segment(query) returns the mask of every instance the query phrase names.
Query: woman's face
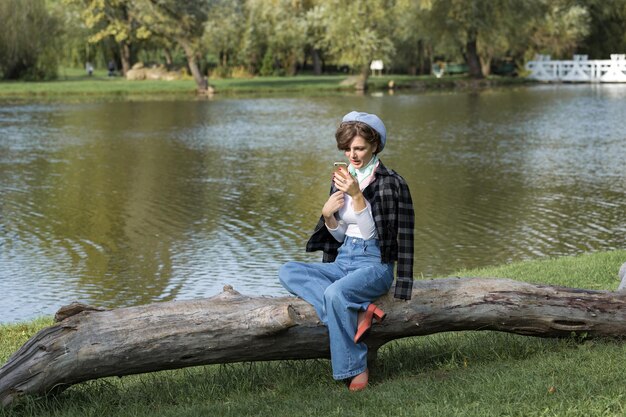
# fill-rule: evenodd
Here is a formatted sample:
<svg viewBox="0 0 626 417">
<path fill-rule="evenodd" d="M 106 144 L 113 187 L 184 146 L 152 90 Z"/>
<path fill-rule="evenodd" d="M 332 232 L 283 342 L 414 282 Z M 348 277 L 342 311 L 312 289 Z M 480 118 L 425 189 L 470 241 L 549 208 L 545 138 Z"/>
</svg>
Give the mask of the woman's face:
<svg viewBox="0 0 626 417">
<path fill-rule="evenodd" d="M 349 145 L 349 149 L 344 152 L 346 156 L 350 161 L 350 162 L 356 169 L 360 169 L 366 166 L 371 160 L 373 156 L 375 150 L 373 145 L 369 143 L 363 138 L 357 134 Z"/>
</svg>

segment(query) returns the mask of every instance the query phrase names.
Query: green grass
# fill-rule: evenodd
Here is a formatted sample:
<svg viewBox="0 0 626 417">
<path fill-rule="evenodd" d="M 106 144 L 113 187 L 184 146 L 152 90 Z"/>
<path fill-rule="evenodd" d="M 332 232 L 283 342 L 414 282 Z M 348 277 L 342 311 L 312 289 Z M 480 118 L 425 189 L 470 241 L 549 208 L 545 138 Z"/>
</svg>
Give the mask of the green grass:
<svg viewBox="0 0 626 417">
<path fill-rule="evenodd" d="M 574 257 L 564 257 L 558 258 L 516 263 L 472 270 L 460 270 L 457 275 L 462 276 L 490 277 L 509 278 L 521 281 L 590 289 L 615 290 L 619 284 L 617 275 L 619 268 L 626 260 L 626 251 L 612 251 L 591 254 Z"/>
<path fill-rule="evenodd" d="M 216 365 L 119 378 L 107 378 L 76 385 L 58 396 L 41 399 L 25 398 L 14 408 L 0 411 L 0 416 L 223 416 L 265 415 L 278 416 L 306 415 L 325 416 L 537 416 L 619 416 L 626 414 L 626 344 L 612 340 L 553 340 L 490 332 L 455 332 L 398 340 L 384 346 L 372 371 L 370 388 L 360 393 L 350 393 L 343 384 L 332 380 L 328 360 L 318 360 Z M 587 288 L 615 289 L 618 283 L 617 271 L 626 258 L 626 250 L 527 262 L 458 273 L 464 276 L 493 276 Z M 43 319 L 34 323 L 0 326 L 0 361 L 5 361 L 12 352 L 39 328 L 48 324 L 49 320 Z"/>
<path fill-rule="evenodd" d="M 0 99 L 33 98 L 51 98 L 55 99 L 103 96 L 125 98 L 157 96 L 161 97 L 182 96 L 194 96 L 196 89 L 194 81 L 190 79 L 169 81 L 148 80 L 138 81 L 129 81 L 121 77 L 108 77 L 106 71 L 96 70 L 92 77 L 88 77 L 83 70 L 69 68 L 60 70 L 58 80 L 41 82 L 0 81 Z M 295 92 L 307 94 L 327 94 L 333 92 L 352 92 L 355 88 L 341 84 L 347 77 L 343 75 L 301 75 L 292 77 L 258 77 L 243 79 L 210 79 L 211 84 L 219 94 L 246 94 L 284 92 Z M 480 81 L 473 81 L 464 76 L 451 76 L 438 79 L 432 76 L 384 75 L 379 77 L 370 77 L 368 84 L 371 90 L 387 90 L 389 81 L 394 80 L 396 88 L 405 89 L 432 89 L 502 85 L 525 83 L 529 80 L 518 78 L 494 77 Z"/>
</svg>

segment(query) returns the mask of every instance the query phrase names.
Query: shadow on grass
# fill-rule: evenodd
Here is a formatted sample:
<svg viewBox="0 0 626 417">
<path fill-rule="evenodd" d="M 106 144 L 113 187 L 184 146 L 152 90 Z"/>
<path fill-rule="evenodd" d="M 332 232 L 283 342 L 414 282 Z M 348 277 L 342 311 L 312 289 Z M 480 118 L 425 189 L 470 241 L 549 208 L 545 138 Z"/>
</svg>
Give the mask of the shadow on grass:
<svg viewBox="0 0 626 417">
<path fill-rule="evenodd" d="M 380 349 L 377 360 L 373 363 L 373 369 L 380 379 L 390 379 L 403 375 L 413 375 L 433 372 L 440 376 L 450 371 L 458 369 L 485 365 L 498 361 L 519 361 L 557 351 L 570 348 L 578 342 L 574 339 L 547 339 L 496 332 L 487 331 L 481 332 L 468 332 L 459 332 L 442 333 L 428 336 L 408 338 L 389 342 Z"/>
</svg>

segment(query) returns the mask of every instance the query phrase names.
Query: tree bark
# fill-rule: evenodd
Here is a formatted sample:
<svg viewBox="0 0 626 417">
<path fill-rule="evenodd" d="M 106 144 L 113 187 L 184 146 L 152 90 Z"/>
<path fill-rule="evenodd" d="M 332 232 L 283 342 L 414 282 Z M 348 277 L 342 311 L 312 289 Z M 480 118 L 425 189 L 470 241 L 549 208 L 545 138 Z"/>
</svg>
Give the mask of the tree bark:
<svg viewBox="0 0 626 417">
<path fill-rule="evenodd" d="M 492 62 L 491 56 L 484 55 L 486 56 L 480 56 L 480 62 L 482 75 L 486 77 L 490 75 L 491 73 L 491 60 Z"/>
<path fill-rule="evenodd" d="M 121 65 L 122 69 L 122 76 L 126 76 L 126 75 L 131 68 L 131 51 L 129 43 L 126 41 L 122 41 L 117 45 L 119 45 Z"/>
<path fill-rule="evenodd" d="M 467 61 L 469 69 L 469 75 L 474 78 L 478 79 L 483 78 L 483 74 L 481 68 L 477 47 L 477 41 L 478 31 L 475 29 L 469 29 L 468 32 L 468 37 L 466 45 L 466 51 Z"/>
<path fill-rule="evenodd" d="M 187 60 L 190 71 L 196 83 L 198 92 L 201 93 L 206 93 L 208 90 L 208 82 L 207 78 L 203 76 L 199 68 L 196 57 L 196 52 L 191 43 L 186 40 L 182 39 L 176 39 L 183 49 Z"/>
<path fill-rule="evenodd" d="M 425 53 L 424 42 L 421 38 L 417 43 L 417 60 L 416 65 L 412 66 L 411 75 L 418 75 L 416 74 L 423 75 L 424 73 L 424 69 Z"/>
<path fill-rule="evenodd" d="M 322 75 L 322 62 L 320 54 L 320 50 L 314 48 L 312 51 L 313 67 L 315 76 L 316 75 Z"/>
<path fill-rule="evenodd" d="M 163 53 L 164 55 L 167 68 L 170 69 L 173 65 L 173 57 L 170 49 L 166 47 L 164 48 L 163 49 Z"/>
<path fill-rule="evenodd" d="M 312 306 L 296 297 L 245 297 L 227 286 L 222 294 L 207 299 L 166 302 L 107 311 L 78 304 L 68 306 L 57 313 L 57 323 L 40 331 L 12 356 L 0 370 L 0 402 L 4 407 L 21 395 L 38 395 L 62 390 L 75 383 L 108 376 L 119 376 L 199 365 L 251 361 L 321 358 L 329 358 L 329 342 L 327 330 L 320 322 Z M 377 304 L 388 314 L 383 324 L 375 324 L 366 340 L 371 355 L 375 355 L 379 347 L 393 339 L 449 331 L 472 330 L 492 330 L 542 337 L 568 337 L 575 333 L 591 337 L 626 337 L 626 293 L 578 289 L 531 284 L 502 279 L 476 278 L 447 278 L 427 281 L 415 281 L 412 299 L 407 302 L 394 300 L 390 294 L 378 300 Z"/>
<path fill-rule="evenodd" d="M 355 86 L 356 91 L 366 91 L 368 87 L 367 88 L 367 83 L 369 76 L 370 71 L 369 64 L 368 62 L 368 64 L 364 64 L 360 69 Z"/>
</svg>

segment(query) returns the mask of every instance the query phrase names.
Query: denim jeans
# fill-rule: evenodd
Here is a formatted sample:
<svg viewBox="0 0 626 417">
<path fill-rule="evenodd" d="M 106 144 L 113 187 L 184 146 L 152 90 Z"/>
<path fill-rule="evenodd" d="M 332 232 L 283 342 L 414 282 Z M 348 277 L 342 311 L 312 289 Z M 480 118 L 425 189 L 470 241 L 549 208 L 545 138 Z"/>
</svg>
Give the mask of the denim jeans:
<svg viewBox="0 0 626 417">
<path fill-rule="evenodd" d="M 366 309 L 372 301 L 387 293 L 393 282 L 393 263 L 381 263 L 380 249 L 376 239 L 367 240 L 346 236 L 334 263 L 312 263 L 290 262 L 283 265 L 279 271 L 280 282 L 288 291 L 313 305 L 321 321 L 328 327 L 333 375 L 336 380 L 349 378 L 364 372 L 367 367 L 367 345 L 362 342 L 355 344 L 354 337 L 356 332 L 358 311 Z"/>
</svg>

